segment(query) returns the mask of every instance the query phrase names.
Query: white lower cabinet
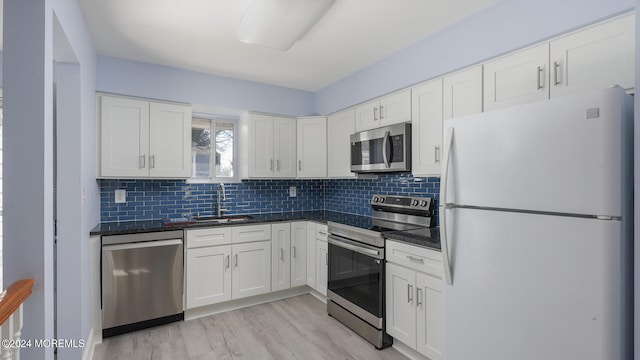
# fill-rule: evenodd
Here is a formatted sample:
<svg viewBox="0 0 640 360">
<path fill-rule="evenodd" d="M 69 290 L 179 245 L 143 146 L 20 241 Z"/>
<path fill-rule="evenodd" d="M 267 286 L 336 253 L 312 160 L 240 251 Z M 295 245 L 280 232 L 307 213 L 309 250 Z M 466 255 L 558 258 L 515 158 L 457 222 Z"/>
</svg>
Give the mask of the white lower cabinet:
<svg viewBox="0 0 640 360">
<path fill-rule="evenodd" d="M 290 223 L 280 223 L 272 225 L 272 237 L 271 260 L 272 265 L 271 276 L 272 291 L 275 291 L 287 289 L 291 287 L 291 255 L 290 251 L 291 247 L 291 236 Z"/>
<path fill-rule="evenodd" d="M 261 242 L 237 244 L 232 246 L 233 258 L 232 281 L 232 299 L 237 299 L 267 293 L 271 291 L 271 280 L 270 276 L 271 266 L 271 245 L 270 241 L 259 241 Z"/>
<path fill-rule="evenodd" d="M 386 272 L 386 325 L 388 334 L 432 360 L 443 360 L 443 298 L 442 267 L 439 252 L 394 241 L 387 241 L 386 248 L 387 259 Z"/>
<path fill-rule="evenodd" d="M 327 295 L 328 275 L 328 245 L 327 241 L 317 240 L 316 241 L 316 290 L 320 293 L 325 296 Z"/>
<path fill-rule="evenodd" d="M 294 287 L 306 285 L 307 281 L 307 222 L 301 221 L 303 222 L 291 222 L 291 287 Z"/>
<path fill-rule="evenodd" d="M 311 222 L 307 222 L 307 280 L 306 284 L 318 292 L 325 296 L 327 295 L 328 267 L 328 243 L 327 245 L 328 230 L 327 225 Z"/>
<path fill-rule="evenodd" d="M 186 267 L 185 271 L 186 289 L 186 308 L 190 309 L 202 306 L 214 304 L 230 300 L 267 293 L 271 291 L 271 233 L 265 233 L 265 228 L 272 225 L 263 225 L 232 227 L 214 227 L 207 229 L 186 230 Z M 242 234 L 252 234 L 254 241 L 246 243 L 247 238 L 240 236 Z M 263 235 L 257 236 L 260 231 Z"/>
</svg>

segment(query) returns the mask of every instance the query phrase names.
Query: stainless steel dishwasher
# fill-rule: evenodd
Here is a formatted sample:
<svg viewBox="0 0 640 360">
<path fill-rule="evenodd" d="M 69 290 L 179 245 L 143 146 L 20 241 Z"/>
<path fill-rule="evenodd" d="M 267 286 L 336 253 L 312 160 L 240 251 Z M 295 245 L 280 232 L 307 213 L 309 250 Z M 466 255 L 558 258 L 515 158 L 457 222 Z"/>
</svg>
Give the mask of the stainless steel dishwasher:
<svg viewBox="0 0 640 360">
<path fill-rule="evenodd" d="M 102 236 L 102 295 L 103 337 L 106 337 L 183 319 L 183 230 L 109 236 Z"/>
</svg>

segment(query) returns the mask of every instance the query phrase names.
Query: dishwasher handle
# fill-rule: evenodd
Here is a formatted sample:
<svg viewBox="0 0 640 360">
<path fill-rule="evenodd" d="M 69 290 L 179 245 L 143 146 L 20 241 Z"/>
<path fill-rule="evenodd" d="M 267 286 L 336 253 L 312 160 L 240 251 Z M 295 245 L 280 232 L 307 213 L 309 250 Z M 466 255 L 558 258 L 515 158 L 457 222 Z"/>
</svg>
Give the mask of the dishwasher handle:
<svg viewBox="0 0 640 360">
<path fill-rule="evenodd" d="M 102 250 L 103 252 L 108 251 L 113 251 L 131 249 L 135 249 L 152 247 L 169 246 L 182 245 L 183 241 L 180 239 L 173 239 L 171 240 L 167 240 L 149 241 L 129 243 L 109 245 L 103 245 Z"/>
</svg>

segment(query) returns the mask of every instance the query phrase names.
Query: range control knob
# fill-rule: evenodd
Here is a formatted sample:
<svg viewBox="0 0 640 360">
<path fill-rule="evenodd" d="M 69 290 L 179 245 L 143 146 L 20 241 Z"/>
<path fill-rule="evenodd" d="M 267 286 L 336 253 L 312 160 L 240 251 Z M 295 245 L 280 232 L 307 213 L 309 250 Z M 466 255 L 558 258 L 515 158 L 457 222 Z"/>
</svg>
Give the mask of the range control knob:
<svg viewBox="0 0 640 360">
<path fill-rule="evenodd" d="M 379 200 L 380 203 L 384 203 L 385 199 L 384 197 L 380 197 Z"/>
<path fill-rule="evenodd" d="M 418 206 L 418 202 L 419 204 L 418 200 L 413 199 L 411 202 L 411 206 Z"/>
<path fill-rule="evenodd" d="M 421 208 L 422 207 L 426 207 L 427 206 L 427 202 L 426 200 L 422 200 L 420 203 Z"/>
<path fill-rule="evenodd" d="M 373 197 L 373 202 L 375 203 L 379 201 L 379 198 L 377 197 Z"/>
</svg>

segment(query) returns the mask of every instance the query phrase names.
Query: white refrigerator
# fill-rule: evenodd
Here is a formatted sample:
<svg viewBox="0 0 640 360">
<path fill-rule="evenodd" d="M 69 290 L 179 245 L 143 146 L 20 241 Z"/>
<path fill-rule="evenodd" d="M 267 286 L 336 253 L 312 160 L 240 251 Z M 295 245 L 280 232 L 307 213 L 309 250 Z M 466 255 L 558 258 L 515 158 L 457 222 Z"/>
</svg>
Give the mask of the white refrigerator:
<svg viewBox="0 0 640 360">
<path fill-rule="evenodd" d="M 633 116 L 632 99 L 619 86 L 604 90 L 444 121 L 444 155 L 440 194 L 440 231 L 446 282 L 444 289 L 444 359 L 449 360 L 605 360 L 632 359 L 633 296 L 633 202 Z"/>
</svg>

